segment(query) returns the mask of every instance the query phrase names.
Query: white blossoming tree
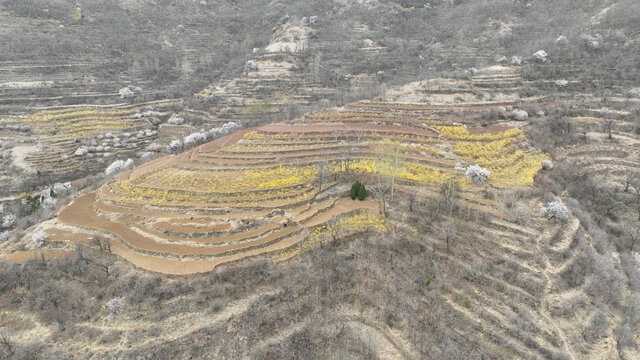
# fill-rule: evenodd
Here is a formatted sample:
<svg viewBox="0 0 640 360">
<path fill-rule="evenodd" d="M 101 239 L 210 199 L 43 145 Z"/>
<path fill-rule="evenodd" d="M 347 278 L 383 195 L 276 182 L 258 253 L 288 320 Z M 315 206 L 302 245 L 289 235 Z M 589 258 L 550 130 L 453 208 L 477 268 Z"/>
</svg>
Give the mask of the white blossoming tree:
<svg viewBox="0 0 640 360">
<path fill-rule="evenodd" d="M 512 116 L 515 120 L 519 121 L 523 121 L 527 119 L 528 119 L 528 115 L 529 115 L 527 111 L 518 109 L 514 109 L 512 112 Z"/>
<path fill-rule="evenodd" d="M 119 298 L 111 298 L 106 304 L 106 306 L 110 313 L 109 316 L 110 317 L 118 315 L 122 310 L 126 307 L 123 301 Z"/>
<path fill-rule="evenodd" d="M 251 71 L 255 71 L 259 70 L 259 66 L 257 62 L 254 60 L 248 60 L 245 65 L 244 67 L 244 71 L 247 72 Z"/>
<path fill-rule="evenodd" d="M 540 209 L 541 214 L 546 217 L 550 220 L 555 218 L 564 221 L 569 218 L 569 211 L 566 205 L 559 201 L 554 201 L 548 203 Z"/>
<path fill-rule="evenodd" d="M 31 241 L 34 247 L 38 248 L 43 246 L 45 241 L 47 240 L 48 236 L 43 230 L 40 230 L 31 235 Z"/>
<path fill-rule="evenodd" d="M 17 216 L 14 214 L 7 214 L 2 218 L 2 222 L 0 227 L 6 229 L 13 228 L 17 223 Z"/>
<path fill-rule="evenodd" d="M 128 159 L 125 161 L 121 160 L 117 160 L 115 161 L 106 168 L 105 173 L 108 176 L 119 172 L 125 169 L 127 169 L 133 167 L 134 163 L 132 159 Z"/>
<path fill-rule="evenodd" d="M 136 93 L 142 92 L 142 88 L 131 85 L 128 86 L 123 88 L 119 89 L 119 94 L 122 99 L 126 99 L 134 97 Z"/>
<path fill-rule="evenodd" d="M 86 146 L 80 146 L 75 152 L 74 154 L 77 156 L 82 156 L 86 155 L 89 151 L 89 148 Z"/>
<path fill-rule="evenodd" d="M 182 140 L 183 139 L 178 139 L 171 141 L 171 143 L 166 147 L 171 151 L 176 151 L 184 149 L 184 144 Z"/>
<path fill-rule="evenodd" d="M 207 137 L 206 133 L 202 132 L 196 132 L 188 135 L 183 138 L 184 145 L 188 145 L 206 140 L 208 138 Z"/>
<path fill-rule="evenodd" d="M 511 64 L 514 65 L 522 65 L 523 61 L 523 58 L 520 56 L 512 56 L 511 60 Z"/>
<path fill-rule="evenodd" d="M 467 179 L 477 184 L 482 184 L 489 178 L 490 174 L 489 170 L 483 168 L 479 165 L 472 165 L 467 167 L 465 174 Z"/>
<path fill-rule="evenodd" d="M 47 210 L 50 210 L 55 208 L 57 203 L 57 199 L 53 197 L 49 196 L 44 197 L 43 195 L 41 202 L 42 209 L 43 208 Z"/>
<path fill-rule="evenodd" d="M 172 116 L 168 119 L 168 123 L 174 125 L 182 125 L 185 121 L 185 119 L 181 116 L 178 114 L 173 113 L 175 114 L 170 115 Z"/>
<path fill-rule="evenodd" d="M 548 55 L 546 51 L 544 50 L 538 50 L 538 51 L 533 54 L 533 55 L 536 59 L 537 60 L 541 62 L 545 62 L 548 61 Z"/>
</svg>

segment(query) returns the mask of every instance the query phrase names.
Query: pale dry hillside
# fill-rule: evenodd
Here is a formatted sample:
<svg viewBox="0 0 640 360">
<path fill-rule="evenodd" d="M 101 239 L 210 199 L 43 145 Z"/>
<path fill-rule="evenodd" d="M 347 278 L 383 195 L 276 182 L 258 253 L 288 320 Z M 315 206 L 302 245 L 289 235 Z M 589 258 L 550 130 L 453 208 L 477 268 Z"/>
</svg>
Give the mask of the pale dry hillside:
<svg viewBox="0 0 640 360">
<path fill-rule="evenodd" d="M 640 359 L 640 19 L 637 1 L 565 0 L 550 3 L 497 0 L 469 1 L 172 1 L 8 1 L 0 4 L 0 308 L 0 359 Z M 359 193 L 358 180 L 368 191 Z"/>
</svg>

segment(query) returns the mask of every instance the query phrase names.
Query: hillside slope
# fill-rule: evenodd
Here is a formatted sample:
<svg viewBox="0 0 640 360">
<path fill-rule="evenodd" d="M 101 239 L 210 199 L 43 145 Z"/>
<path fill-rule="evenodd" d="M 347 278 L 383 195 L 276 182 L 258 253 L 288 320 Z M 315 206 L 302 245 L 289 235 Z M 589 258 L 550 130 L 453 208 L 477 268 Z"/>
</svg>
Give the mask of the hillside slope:
<svg viewBox="0 0 640 360">
<path fill-rule="evenodd" d="M 248 359 L 488 359 L 635 359 L 640 357 L 640 153 L 640 72 L 640 12 L 636 1 L 558 1 L 551 3 L 497 0 L 473 1 L 160 1 L 9 1 L 0 4 L 1 67 L 0 120 L 3 153 L 0 174 L 1 227 L 0 260 L 0 358 L 174 359 L 179 358 Z M 103 170 L 114 160 L 135 157 L 138 166 L 107 177 Z M 476 164 L 490 171 L 486 183 L 467 180 L 467 167 Z M 351 200 L 349 189 L 356 180 L 366 184 L 367 200 Z M 131 83 L 143 88 L 122 99 L 117 90 Z M 26 31 L 37 33 L 32 42 L 19 40 Z M 11 212 L 19 215 L 15 223 L 3 223 Z M 48 183 L 79 179 L 68 187 Z M 558 212 L 540 213 L 551 203 Z"/>
</svg>

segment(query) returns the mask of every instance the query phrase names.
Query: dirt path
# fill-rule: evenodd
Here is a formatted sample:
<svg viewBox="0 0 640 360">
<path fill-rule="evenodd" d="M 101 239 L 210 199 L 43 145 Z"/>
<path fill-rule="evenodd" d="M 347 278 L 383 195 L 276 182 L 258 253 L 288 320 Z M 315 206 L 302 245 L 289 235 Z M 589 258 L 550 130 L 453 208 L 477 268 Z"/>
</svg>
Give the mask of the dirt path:
<svg viewBox="0 0 640 360">
<path fill-rule="evenodd" d="M 195 154 L 199 152 L 203 152 L 206 153 L 211 152 L 215 152 L 225 147 L 231 146 L 242 139 L 247 132 L 253 131 L 258 128 L 247 128 L 249 129 L 244 129 L 218 139 L 195 148 L 195 149 L 188 153 L 191 154 Z"/>
<path fill-rule="evenodd" d="M 541 303 L 538 309 L 539 314 L 550 324 L 554 327 L 562 343 L 564 351 L 569 355 L 571 360 L 575 360 L 576 358 L 574 351 L 568 338 L 564 331 L 553 319 L 549 314 L 548 310 L 550 305 L 547 297 L 550 293 L 553 282 L 549 273 L 553 267 L 548 257 L 542 249 L 541 244 L 543 240 L 548 238 L 547 234 L 544 232 L 538 236 L 536 242 L 536 248 L 538 255 L 544 262 L 545 266 L 542 270 L 542 274 L 546 281 L 544 292 L 545 296 L 541 299 Z"/>
<path fill-rule="evenodd" d="M 74 256 L 76 252 L 70 251 L 53 251 L 43 250 L 45 251 L 37 250 L 27 250 L 23 251 L 19 251 L 8 254 L 3 259 L 9 262 L 23 263 L 34 260 L 39 260 L 43 258 L 48 259 L 54 258 L 55 259 L 59 259 L 67 257 Z"/>
<path fill-rule="evenodd" d="M 409 359 L 418 359 L 419 357 L 411 351 L 409 345 L 392 330 L 386 328 L 382 325 L 376 324 L 361 316 L 356 314 L 338 314 L 336 321 L 348 328 L 356 334 L 362 343 L 367 345 L 369 349 L 376 353 L 379 359 L 396 359 L 400 360 Z"/>
<path fill-rule="evenodd" d="M 402 360 L 409 359 L 417 359 L 420 357 L 413 353 L 406 341 L 389 329 L 385 329 L 385 325 L 375 323 L 355 313 L 340 313 L 335 315 L 331 315 L 331 321 L 326 330 L 336 336 L 345 331 L 349 331 L 356 337 L 370 350 L 376 354 L 378 359 Z M 269 347 L 277 345 L 306 328 L 313 319 L 307 319 L 305 322 L 295 323 L 291 326 L 279 331 L 275 335 L 260 342 L 254 346 L 253 351 L 256 352 Z"/>
<path fill-rule="evenodd" d="M 184 313 L 167 317 L 159 321 L 154 321 L 152 316 L 141 316 L 133 313 L 129 314 L 125 313 L 113 318 L 106 318 L 99 322 L 86 323 L 85 326 L 101 329 L 105 334 L 114 331 L 123 331 L 122 340 L 115 347 L 120 350 L 128 350 L 131 342 L 127 339 L 132 336 L 138 337 L 137 333 L 159 327 L 163 329 L 160 335 L 135 341 L 135 347 L 140 348 L 152 347 L 159 344 L 165 344 L 188 336 L 204 329 L 224 324 L 228 324 L 246 311 L 263 297 L 276 295 L 278 290 L 260 290 L 254 294 L 232 302 L 218 312 L 212 313 L 208 311 Z M 114 344 L 101 345 L 98 341 L 89 346 L 91 351 L 96 353 L 114 350 Z"/>
<path fill-rule="evenodd" d="M 97 202 L 95 206 L 99 211 L 103 213 L 105 212 L 115 214 L 137 215 L 147 217 L 152 217 L 172 219 L 181 219 L 202 218 L 211 219 L 212 221 L 219 220 L 240 219 L 245 218 L 267 216 L 270 210 L 251 211 L 239 213 L 230 213 L 222 215 L 206 214 L 183 214 L 166 212 L 149 210 L 138 210 L 134 208 L 118 205 L 113 205 L 102 202 Z"/>
<path fill-rule="evenodd" d="M 228 223 L 209 225 L 213 222 L 205 220 L 186 220 L 183 222 L 179 222 L 175 221 L 169 222 L 162 222 L 153 225 L 161 231 L 167 230 L 174 232 L 193 234 L 194 233 L 199 233 L 218 232 L 227 231 L 231 229 L 231 225 Z"/>
</svg>

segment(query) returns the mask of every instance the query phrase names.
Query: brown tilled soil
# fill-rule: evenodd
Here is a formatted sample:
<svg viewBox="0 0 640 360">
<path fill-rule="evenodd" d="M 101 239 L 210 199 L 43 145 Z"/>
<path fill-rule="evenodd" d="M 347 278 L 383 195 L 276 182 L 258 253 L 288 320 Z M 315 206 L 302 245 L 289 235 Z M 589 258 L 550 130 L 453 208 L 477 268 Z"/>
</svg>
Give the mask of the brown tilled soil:
<svg viewBox="0 0 640 360">
<path fill-rule="evenodd" d="M 208 220 L 186 220 L 182 222 L 172 221 L 174 222 L 164 222 L 155 224 L 157 228 L 171 231 L 175 232 L 188 233 L 194 233 L 213 232 L 226 231 L 231 229 L 231 225 L 227 223 L 228 224 L 224 224 L 208 225 L 212 222 Z"/>
<path fill-rule="evenodd" d="M 92 236 L 91 234 L 83 233 L 75 233 L 68 230 L 56 228 L 49 228 L 44 231 L 49 235 L 48 240 L 51 241 L 61 241 L 73 243 L 73 244 L 86 242 L 90 240 Z"/>
<path fill-rule="evenodd" d="M 284 228 L 284 224 L 272 223 L 257 229 L 209 239 L 172 237 L 162 233 L 148 229 L 142 229 L 139 225 L 115 222 L 98 214 L 94 209 L 95 193 L 90 193 L 77 199 L 59 214 L 58 219 L 66 225 L 98 230 L 116 236 L 118 240 L 112 244 L 112 252 L 132 261 L 136 265 L 150 270 L 168 273 L 183 274 L 210 270 L 214 265 L 289 247 L 301 239 L 302 234 L 297 234 L 302 228 L 294 223 Z M 310 208 L 299 218 L 304 227 L 317 226 L 336 216 L 358 210 L 368 210 L 379 211 L 379 204 L 373 200 L 353 201 L 347 198 L 338 200 L 328 210 L 317 213 L 316 210 L 323 210 L 335 200 L 328 200 Z M 50 229 L 49 231 L 57 237 L 73 239 L 78 241 L 87 239 L 81 234 L 74 234 L 64 230 Z M 222 257 L 209 260 L 176 259 L 176 257 L 210 256 L 218 255 Z M 204 246 L 181 245 L 181 242 L 198 243 Z M 174 270 L 176 265 L 169 265 L 177 262 L 182 266 L 180 270 Z"/>
<path fill-rule="evenodd" d="M 258 130 L 266 132 L 281 133 L 305 133 L 309 132 L 320 133 L 332 133 L 335 131 L 367 131 L 384 132 L 408 134 L 429 137 L 437 137 L 438 135 L 435 131 L 424 129 L 418 129 L 414 127 L 387 125 L 377 125 L 364 123 L 362 124 L 352 124 L 318 125 L 284 125 L 274 124 L 261 127 Z"/>
<path fill-rule="evenodd" d="M 23 263 L 29 261 L 35 261 L 44 259 L 59 259 L 67 257 L 75 256 L 75 251 L 58 251 L 42 250 L 44 251 L 36 250 L 25 250 L 23 251 L 17 251 L 9 254 L 4 257 L 4 260 L 11 262 L 19 263 Z"/>
</svg>

